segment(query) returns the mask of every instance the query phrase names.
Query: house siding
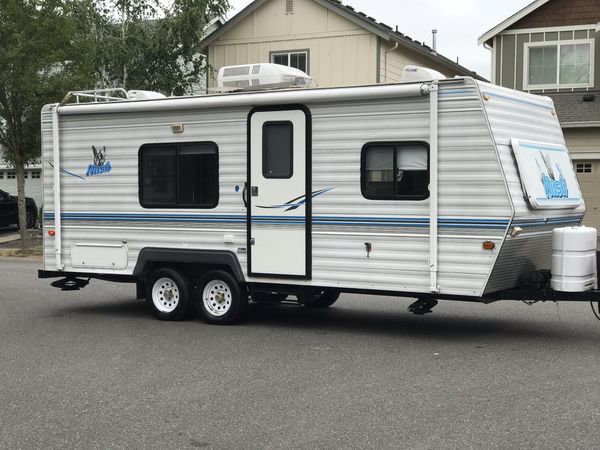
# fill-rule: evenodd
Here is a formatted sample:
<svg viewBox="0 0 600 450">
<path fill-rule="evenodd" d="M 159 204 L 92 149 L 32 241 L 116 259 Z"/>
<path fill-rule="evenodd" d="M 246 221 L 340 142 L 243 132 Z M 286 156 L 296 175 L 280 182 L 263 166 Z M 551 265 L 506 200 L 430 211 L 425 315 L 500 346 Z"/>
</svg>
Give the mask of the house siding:
<svg viewBox="0 0 600 450">
<path fill-rule="evenodd" d="M 285 1 L 269 0 L 221 36 L 210 45 L 208 55 L 213 72 L 209 79 L 209 88 L 216 85 L 216 71 L 222 66 L 255 63 L 270 63 L 270 53 L 276 51 L 309 50 L 309 75 L 322 87 L 345 85 L 375 84 L 377 79 L 378 41 L 377 36 L 310 0 L 295 0 L 295 14 L 285 14 Z"/>
<path fill-rule="evenodd" d="M 394 83 L 401 82 L 405 65 L 413 65 L 430 68 L 438 71 L 449 77 L 453 77 L 460 74 L 451 70 L 449 67 L 443 64 L 437 64 L 425 57 L 412 52 L 401 46 L 394 50 L 395 42 L 386 42 L 381 44 L 380 55 L 380 83 Z"/>
<path fill-rule="evenodd" d="M 593 29 L 580 30 L 572 29 L 560 32 L 526 32 L 517 34 L 504 32 L 496 37 L 497 46 L 497 62 L 496 83 L 509 88 L 520 90 L 524 90 L 525 85 L 524 74 L 525 44 L 529 42 L 554 42 L 558 40 L 574 40 L 593 39 L 595 43 L 595 55 L 594 86 L 590 88 L 583 88 L 580 90 L 591 90 L 600 86 L 600 34 Z M 557 92 L 557 89 L 547 89 L 542 92 Z M 573 89 L 567 89 L 568 92 Z"/>
<path fill-rule="evenodd" d="M 600 2 L 597 0 L 553 0 L 540 7 L 535 11 L 512 25 L 509 29 L 520 29 L 550 27 L 564 26 L 583 25 L 590 24 L 590 17 L 600 17 Z"/>
</svg>

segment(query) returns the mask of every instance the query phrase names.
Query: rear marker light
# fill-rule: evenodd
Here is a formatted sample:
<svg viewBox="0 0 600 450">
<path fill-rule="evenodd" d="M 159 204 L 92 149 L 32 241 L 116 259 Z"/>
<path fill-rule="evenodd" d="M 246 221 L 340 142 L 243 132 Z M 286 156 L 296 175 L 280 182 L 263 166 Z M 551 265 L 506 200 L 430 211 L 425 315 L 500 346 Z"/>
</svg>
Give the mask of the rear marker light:
<svg viewBox="0 0 600 450">
<path fill-rule="evenodd" d="M 483 243 L 483 249 L 486 250 L 494 250 L 495 248 L 495 243 L 490 241 L 487 241 Z"/>
<path fill-rule="evenodd" d="M 55 234 L 55 230 L 49 230 L 48 233 L 49 236 L 54 237 L 56 233 Z"/>
</svg>

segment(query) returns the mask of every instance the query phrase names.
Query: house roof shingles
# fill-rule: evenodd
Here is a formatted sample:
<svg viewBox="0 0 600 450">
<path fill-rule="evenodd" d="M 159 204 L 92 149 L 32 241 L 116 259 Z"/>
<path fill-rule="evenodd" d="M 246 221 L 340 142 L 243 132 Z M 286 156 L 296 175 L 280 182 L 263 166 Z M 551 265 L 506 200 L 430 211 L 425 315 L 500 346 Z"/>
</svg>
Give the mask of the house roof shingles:
<svg viewBox="0 0 600 450">
<path fill-rule="evenodd" d="M 577 127 L 600 127 L 600 90 L 595 91 L 579 92 L 565 92 L 545 94 L 554 101 L 556 111 L 561 124 L 564 128 Z M 594 98 L 590 101 L 585 101 L 583 97 Z"/>
</svg>

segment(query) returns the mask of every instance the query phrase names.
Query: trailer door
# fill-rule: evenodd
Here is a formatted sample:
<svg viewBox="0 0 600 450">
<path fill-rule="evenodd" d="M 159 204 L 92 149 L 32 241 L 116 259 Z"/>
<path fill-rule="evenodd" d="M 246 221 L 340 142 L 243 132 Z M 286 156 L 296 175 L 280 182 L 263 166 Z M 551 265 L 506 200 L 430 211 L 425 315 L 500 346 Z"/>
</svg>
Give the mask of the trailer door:
<svg viewBox="0 0 600 450">
<path fill-rule="evenodd" d="M 281 278 L 310 278 L 310 236 L 311 218 L 310 163 L 310 116 L 308 111 L 303 108 L 261 108 L 253 111 L 250 115 L 249 123 L 248 188 L 248 275 Z"/>
</svg>

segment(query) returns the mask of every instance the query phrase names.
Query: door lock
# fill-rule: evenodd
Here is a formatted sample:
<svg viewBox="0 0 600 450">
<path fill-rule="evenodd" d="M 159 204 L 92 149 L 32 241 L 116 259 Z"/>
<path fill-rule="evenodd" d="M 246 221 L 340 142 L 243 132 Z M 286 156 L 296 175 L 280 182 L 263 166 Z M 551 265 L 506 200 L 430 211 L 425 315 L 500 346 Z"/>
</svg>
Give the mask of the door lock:
<svg viewBox="0 0 600 450">
<path fill-rule="evenodd" d="M 251 189 L 251 194 L 253 197 L 257 197 L 258 195 L 258 186 L 252 186 Z"/>
<path fill-rule="evenodd" d="M 250 240 L 250 245 L 255 245 L 255 240 L 256 239 L 252 238 Z"/>
</svg>

